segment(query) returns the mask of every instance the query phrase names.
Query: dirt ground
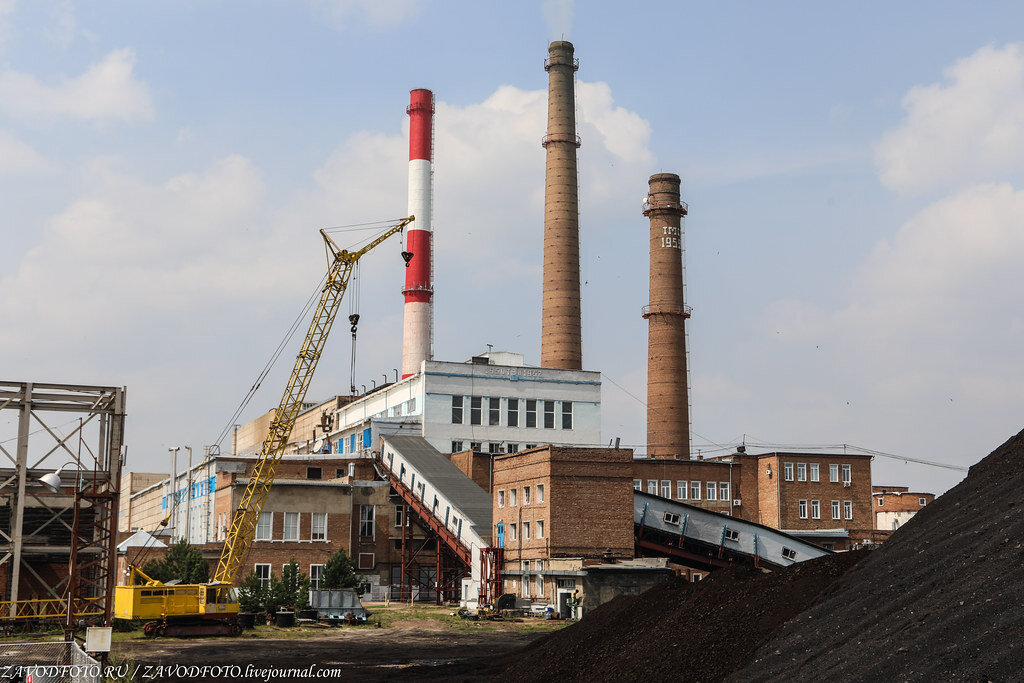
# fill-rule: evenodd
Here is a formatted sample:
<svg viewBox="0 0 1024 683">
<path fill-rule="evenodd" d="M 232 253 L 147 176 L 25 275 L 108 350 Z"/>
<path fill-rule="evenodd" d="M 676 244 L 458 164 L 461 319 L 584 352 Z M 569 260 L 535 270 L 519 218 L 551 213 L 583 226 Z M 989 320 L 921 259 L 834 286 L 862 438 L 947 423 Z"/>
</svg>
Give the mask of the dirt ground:
<svg viewBox="0 0 1024 683">
<path fill-rule="evenodd" d="M 385 627 L 361 626 L 281 629 L 261 627 L 238 638 L 214 638 L 192 639 L 173 638 L 121 640 L 115 643 L 111 662 L 128 664 L 137 671 L 136 680 L 176 681 L 303 680 L 285 673 L 288 668 L 304 669 L 312 665 L 319 671 L 335 670 L 339 673 L 333 680 L 383 681 L 388 680 L 436 680 L 455 676 L 463 680 L 472 680 L 495 660 L 529 644 L 563 625 L 534 619 L 500 622 L 467 622 L 450 617 L 450 608 L 417 608 L 412 614 L 401 608 L 391 614 L 381 606 L 368 606 L 376 614 L 385 614 Z M 239 668 L 202 671 L 203 666 Z"/>
</svg>

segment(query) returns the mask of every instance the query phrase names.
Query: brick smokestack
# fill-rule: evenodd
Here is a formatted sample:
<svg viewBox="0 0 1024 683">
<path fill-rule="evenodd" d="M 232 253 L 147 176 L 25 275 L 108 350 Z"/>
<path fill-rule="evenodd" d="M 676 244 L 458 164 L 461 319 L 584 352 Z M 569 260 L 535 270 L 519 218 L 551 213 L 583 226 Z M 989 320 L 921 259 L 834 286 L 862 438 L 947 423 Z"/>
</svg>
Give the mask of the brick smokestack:
<svg viewBox="0 0 1024 683">
<path fill-rule="evenodd" d="M 545 68 L 549 75 L 548 128 L 542 144 L 546 148 L 544 258 L 541 354 L 541 367 L 582 370 L 578 197 L 576 149 L 580 146 L 575 124 L 574 74 L 578 67 L 572 42 L 556 41 L 550 44 Z"/>
<path fill-rule="evenodd" d="M 681 218 L 687 214 L 687 205 L 680 200 L 680 177 L 669 172 L 650 176 L 648 196 L 644 203 L 643 213 L 650 221 L 650 303 L 642 311 L 649 324 L 647 416 L 647 452 L 649 457 L 689 458 L 690 443 L 685 322 L 690 315 L 690 308 L 684 304 L 683 279 L 683 262 Z"/>
<path fill-rule="evenodd" d="M 415 216 L 413 223 L 407 228 L 406 249 L 414 255 L 406 270 L 403 342 L 402 374 L 404 378 L 420 372 L 422 361 L 432 359 L 432 329 L 433 323 L 432 290 L 432 176 L 434 95 L 429 89 L 411 90 L 410 104 L 406 111 L 410 117 L 410 140 L 408 202 L 409 214 Z"/>
</svg>

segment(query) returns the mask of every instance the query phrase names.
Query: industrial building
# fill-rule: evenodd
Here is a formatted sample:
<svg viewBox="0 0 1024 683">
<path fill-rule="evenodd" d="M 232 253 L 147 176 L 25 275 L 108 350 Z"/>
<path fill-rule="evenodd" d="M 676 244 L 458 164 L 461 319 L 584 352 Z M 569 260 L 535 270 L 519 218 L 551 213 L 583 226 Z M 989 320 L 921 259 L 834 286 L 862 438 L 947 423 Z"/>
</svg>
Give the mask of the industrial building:
<svg viewBox="0 0 1024 683">
<path fill-rule="evenodd" d="M 706 459 L 691 459 L 686 324 L 693 311 L 684 299 L 683 219 L 688 213 L 678 174 L 653 174 L 641 212 L 649 220 L 650 297 L 639 313 L 648 321 L 647 449 L 642 458 L 625 448 L 601 446 L 601 373 L 583 369 L 580 300 L 580 241 L 574 75 L 579 67 L 571 42 L 552 42 L 544 66 L 548 74 L 548 129 L 541 142 L 545 150 L 544 257 L 540 364 L 534 367 L 518 352 L 489 350 L 462 363 L 433 358 L 433 92 L 413 89 L 410 102 L 409 210 L 416 217 L 407 235 L 402 369 L 392 381 L 355 395 L 304 402 L 260 516 L 246 566 L 266 581 L 293 557 L 316 584 L 325 559 L 338 548 L 346 549 L 371 587 L 371 595 L 478 603 L 511 592 L 526 606 L 555 605 L 566 614 L 570 596 L 582 594 L 584 612 L 617 593 L 638 591 L 672 571 L 695 577 L 731 562 L 778 568 L 867 540 L 875 527 L 870 456 L 822 453 L 737 453 Z M 217 555 L 276 414 L 271 411 L 236 429 L 230 455 L 214 453 L 170 476 L 136 474 L 126 479 L 120 531 L 187 538 L 212 559 Z"/>
</svg>

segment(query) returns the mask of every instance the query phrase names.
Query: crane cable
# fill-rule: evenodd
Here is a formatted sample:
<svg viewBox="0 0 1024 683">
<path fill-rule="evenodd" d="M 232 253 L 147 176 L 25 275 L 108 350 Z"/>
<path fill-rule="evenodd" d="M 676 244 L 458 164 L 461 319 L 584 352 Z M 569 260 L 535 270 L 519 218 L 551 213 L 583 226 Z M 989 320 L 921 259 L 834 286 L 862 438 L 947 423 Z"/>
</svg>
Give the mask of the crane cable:
<svg viewBox="0 0 1024 683">
<path fill-rule="evenodd" d="M 219 448 L 239 417 L 247 407 L 293 337 L 303 321 L 318 300 L 328 277 L 326 271 L 265 365 L 232 415 L 214 443 Z M 394 221 L 377 221 L 375 222 L 325 228 L 324 231 L 335 233 L 341 232 L 345 233 L 375 230 L 376 234 L 359 242 L 367 243 L 386 230 Z"/>
</svg>

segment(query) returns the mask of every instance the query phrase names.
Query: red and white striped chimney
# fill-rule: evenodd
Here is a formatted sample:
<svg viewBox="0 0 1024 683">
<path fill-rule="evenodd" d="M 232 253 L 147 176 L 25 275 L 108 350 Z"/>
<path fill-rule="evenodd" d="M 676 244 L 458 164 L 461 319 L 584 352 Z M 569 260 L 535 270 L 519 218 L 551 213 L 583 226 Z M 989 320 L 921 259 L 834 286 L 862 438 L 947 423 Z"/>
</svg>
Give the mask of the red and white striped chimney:
<svg viewBox="0 0 1024 683">
<path fill-rule="evenodd" d="M 432 158 L 434 97 L 432 91 L 425 89 L 411 90 L 411 100 L 407 112 L 410 117 L 410 139 L 408 205 L 408 214 L 416 217 L 407 230 L 406 250 L 414 254 L 406 269 L 404 317 L 402 376 L 407 377 L 420 372 L 422 361 L 432 359 L 432 331 L 433 321 L 432 298 Z"/>
</svg>

